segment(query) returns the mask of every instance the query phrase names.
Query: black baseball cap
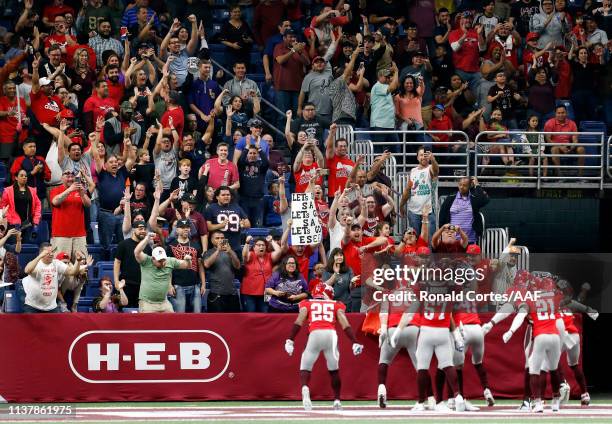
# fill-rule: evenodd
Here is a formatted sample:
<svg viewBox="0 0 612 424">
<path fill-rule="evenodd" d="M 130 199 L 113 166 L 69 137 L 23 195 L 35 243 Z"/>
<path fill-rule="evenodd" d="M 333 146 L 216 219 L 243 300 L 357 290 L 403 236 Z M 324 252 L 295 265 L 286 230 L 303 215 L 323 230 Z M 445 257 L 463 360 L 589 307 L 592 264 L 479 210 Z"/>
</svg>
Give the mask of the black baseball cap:
<svg viewBox="0 0 612 424">
<path fill-rule="evenodd" d="M 137 228 L 141 227 L 141 226 L 146 228 L 146 224 L 144 220 L 137 220 L 133 222 L 132 227 L 133 228 Z"/>
<path fill-rule="evenodd" d="M 191 224 L 189 219 L 181 219 L 177 221 L 177 227 L 180 228 L 190 228 Z"/>
<path fill-rule="evenodd" d="M 190 193 L 186 193 L 182 196 L 181 200 L 186 202 L 195 204 L 197 201 L 196 196 Z"/>
</svg>

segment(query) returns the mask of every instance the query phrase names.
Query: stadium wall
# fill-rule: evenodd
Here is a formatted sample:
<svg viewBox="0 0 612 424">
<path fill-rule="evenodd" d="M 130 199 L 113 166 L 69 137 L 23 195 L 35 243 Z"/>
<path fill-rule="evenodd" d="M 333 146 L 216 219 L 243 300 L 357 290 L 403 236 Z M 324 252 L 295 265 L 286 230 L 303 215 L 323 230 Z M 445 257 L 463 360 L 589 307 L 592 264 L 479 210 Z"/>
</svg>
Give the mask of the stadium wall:
<svg viewBox="0 0 612 424">
<path fill-rule="evenodd" d="M 283 347 L 296 315 L 260 314 L 238 314 L 102 314 L 0 315 L 3 341 L 0 345 L 0 395 L 10 402 L 180 401 L 193 400 L 298 400 L 300 395 L 298 372 L 301 352 L 306 343 L 306 328 L 297 336 L 295 354 L 288 358 Z M 485 360 L 492 389 L 496 397 L 517 398 L 522 397 L 524 360 L 523 343 L 523 326 L 508 345 L 502 342 L 502 335 L 511 323 L 507 320 L 495 327 L 487 337 Z M 339 330 L 340 371 L 343 380 L 342 395 L 345 400 L 372 400 L 376 398 L 378 354 L 377 339 L 357 331 L 357 339 L 366 346 L 361 356 L 353 357 L 349 340 Z M 389 372 L 388 391 L 390 399 L 413 399 L 417 396 L 415 373 L 406 354 L 402 353 L 396 358 Z M 332 394 L 324 361 L 321 357 L 315 365 L 311 387 L 313 399 L 332 399 Z M 464 372 L 465 392 L 468 398 L 481 397 L 482 391 L 468 355 Z M 359 314 L 348 314 L 352 327 L 360 329 L 364 316 Z M 572 388 L 577 388 L 572 373 L 565 370 Z"/>
</svg>

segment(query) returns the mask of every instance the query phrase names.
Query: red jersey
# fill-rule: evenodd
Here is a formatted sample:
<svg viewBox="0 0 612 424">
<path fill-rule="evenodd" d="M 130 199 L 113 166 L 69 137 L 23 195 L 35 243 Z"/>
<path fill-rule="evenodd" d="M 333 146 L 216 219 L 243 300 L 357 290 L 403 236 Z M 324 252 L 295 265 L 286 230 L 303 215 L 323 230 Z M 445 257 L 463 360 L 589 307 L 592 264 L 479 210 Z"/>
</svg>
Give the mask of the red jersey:
<svg viewBox="0 0 612 424">
<path fill-rule="evenodd" d="M 315 199 L 315 205 L 322 228 L 323 234 L 323 238 L 327 238 L 329 231 L 328 227 L 329 215 L 329 205 L 323 200 Z"/>
<path fill-rule="evenodd" d="M 108 97 L 103 99 L 98 97 L 95 93 L 87 99 L 84 104 L 83 109 L 84 113 L 93 112 L 93 123 L 95 124 L 99 116 L 100 117 L 104 118 L 107 112 L 115 109 L 115 102 L 112 98 Z"/>
<path fill-rule="evenodd" d="M 14 113 L 14 116 L 7 116 L 0 118 L 0 143 L 11 143 L 15 141 L 15 136 L 19 131 L 19 141 L 22 142 L 28 135 L 27 130 L 22 128 L 18 131 L 19 118 L 18 114 L 19 114 L 17 106 L 17 97 L 12 102 L 5 96 L 0 97 L 0 111 Z M 21 122 L 26 118 L 27 106 L 23 98 L 19 98 Z"/>
<path fill-rule="evenodd" d="M 116 84 L 108 79 L 106 79 L 108 87 L 109 93 L 109 98 L 113 100 L 113 106 L 115 110 L 119 110 L 121 101 L 124 95 L 125 88 L 124 85 L 118 82 Z"/>
<path fill-rule="evenodd" d="M 421 314 L 420 321 L 420 325 L 424 326 L 440 328 L 449 328 L 453 307 L 453 303 L 439 298 L 434 299 L 428 299 L 420 300 L 420 310 Z M 425 292 L 428 296 L 439 295 L 449 295 L 459 287 L 452 283 L 432 281 L 420 282 L 418 286 L 417 294 L 421 295 Z"/>
<path fill-rule="evenodd" d="M 312 299 L 304 300 L 299 303 L 299 308 L 305 308 L 308 310 L 309 332 L 312 332 L 316 330 L 334 330 L 336 326 L 337 315 L 337 311 L 342 310 L 346 310 L 346 306 L 341 302 L 337 302 L 332 300 Z"/>
<path fill-rule="evenodd" d="M 453 315 L 455 323 L 458 327 L 461 322 L 465 325 L 472 324 L 476 324 L 480 325 L 481 323 L 479 316 L 477 312 L 476 303 L 469 301 L 464 301 L 456 306 L 456 310 L 460 312 L 454 312 Z"/>
<path fill-rule="evenodd" d="M 564 59 L 559 61 L 556 67 L 558 78 L 558 82 L 555 88 L 555 97 L 558 99 L 566 99 L 570 98 L 571 93 L 572 81 L 571 82 L 572 71 L 571 67 L 568 61 Z"/>
<path fill-rule="evenodd" d="M 162 116 L 160 121 L 164 128 L 170 128 L 169 119 L 171 116 L 173 120 L 173 124 L 179 135 L 179 140 L 182 140 L 183 131 L 184 127 L 184 115 L 182 107 L 178 106 L 173 109 L 167 109 Z"/>
<path fill-rule="evenodd" d="M 428 243 L 421 237 L 419 237 L 414 245 L 404 245 L 402 252 L 403 255 L 415 255 L 419 247 L 428 247 Z"/>
<path fill-rule="evenodd" d="M 313 289 L 319 284 L 321 284 L 324 282 L 319 278 L 314 278 L 308 282 L 308 289 L 309 293 L 312 293 Z"/>
<path fill-rule="evenodd" d="M 458 51 L 453 51 L 452 58 L 455 68 L 470 73 L 479 72 L 479 63 L 480 55 L 478 41 L 478 33 L 472 28 L 467 31 L 467 35 Z M 463 35 L 463 29 L 457 29 L 450 32 L 448 39 L 448 41 L 451 45 L 459 40 Z"/>
<path fill-rule="evenodd" d="M 375 210 L 375 215 L 372 217 L 368 214 L 364 223 L 362 227 L 364 237 L 365 235 L 370 237 L 374 236 L 376 228 L 379 223 L 383 222 L 385 218 L 382 212 L 382 207 L 377 206 Z"/>
<path fill-rule="evenodd" d="M 309 184 L 310 180 L 315 174 L 317 168 L 319 168 L 318 163 L 314 162 L 310 165 L 306 165 L 302 163 L 298 171 L 294 173 L 294 177 L 296 185 L 295 190 L 296 193 L 304 193 Z M 317 181 L 317 185 L 322 185 L 322 179 L 320 176 Z"/>
<path fill-rule="evenodd" d="M 361 275 L 361 256 L 358 249 L 364 245 L 364 241 L 358 242 L 352 241 L 354 240 L 349 240 L 348 244 L 341 240 L 341 247 L 344 253 L 346 262 L 348 267 L 352 270 L 354 275 L 357 276 Z"/>
<path fill-rule="evenodd" d="M 561 312 L 565 327 L 566 332 L 571 334 L 575 334 L 579 333 L 579 332 L 575 324 L 575 318 L 572 312 L 570 311 L 565 311 Z"/>
<path fill-rule="evenodd" d="M 77 190 L 69 194 L 60 206 L 52 206 L 52 214 L 51 237 L 86 237 L 86 232 L 84 222 L 84 208 L 80 194 Z M 50 192 L 50 202 L 58 195 L 64 192 L 66 189 L 63 185 L 53 188 Z"/>
<path fill-rule="evenodd" d="M 69 35 L 65 34 L 54 34 L 45 38 L 44 43 L 45 48 L 49 48 L 52 45 L 56 44 L 60 46 L 61 47 L 66 47 L 68 44 L 68 39 L 71 39 L 73 43 L 77 43 L 76 42 L 75 38 Z"/>
<path fill-rule="evenodd" d="M 60 99 L 56 96 L 46 96 L 41 89 L 38 92 L 30 94 L 31 104 L 31 108 L 39 123 L 46 123 L 52 126 L 56 126 L 58 122 L 56 118 L 59 112 L 61 112 L 64 108 Z"/>
<path fill-rule="evenodd" d="M 535 301 L 529 302 L 530 311 L 529 315 L 533 323 L 533 338 L 541 334 L 559 334 L 556 324 L 556 319 L 561 317 L 558 308 L 558 300 L 553 292 L 540 292 L 540 297 Z"/>
<path fill-rule="evenodd" d="M 453 130 L 452 119 L 445 114 L 439 119 L 433 118 L 429 125 L 429 130 L 444 131 L 449 131 Z M 438 137 L 440 142 L 449 142 L 450 134 L 444 134 L 438 133 L 436 134 L 432 134 Z M 447 148 L 449 144 L 436 144 L 435 147 L 438 148 Z"/>
<path fill-rule="evenodd" d="M 310 258 L 313 253 L 312 247 L 306 245 L 302 256 L 297 255 L 293 247 L 289 247 L 289 254 L 293 255 L 297 258 L 298 264 L 298 268 L 301 274 L 306 281 L 308 279 Z"/>
<path fill-rule="evenodd" d="M 333 155 L 335 156 L 327 161 L 327 166 L 329 170 L 328 187 L 328 194 L 332 198 L 338 189 L 344 190 L 350 174 L 356 164 L 347 156 L 341 157 L 337 155 Z"/>
</svg>

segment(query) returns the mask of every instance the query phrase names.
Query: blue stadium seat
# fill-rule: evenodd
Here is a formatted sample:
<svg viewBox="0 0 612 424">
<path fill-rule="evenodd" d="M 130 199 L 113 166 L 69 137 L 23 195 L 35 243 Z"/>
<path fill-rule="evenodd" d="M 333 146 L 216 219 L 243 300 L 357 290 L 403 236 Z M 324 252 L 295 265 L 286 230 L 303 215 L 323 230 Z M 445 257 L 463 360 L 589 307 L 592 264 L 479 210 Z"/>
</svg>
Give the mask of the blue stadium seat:
<svg viewBox="0 0 612 424">
<path fill-rule="evenodd" d="M 20 304 L 18 296 L 14 290 L 7 290 L 4 292 L 3 307 L 3 312 L 8 313 L 19 313 L 23 312 L 21 304 Z"/>
<path fill-rule="evenodd" d="M 86 297 L 91 297 L 95 298 L 99 296 L 100 296 L 100 286 L 98 285 L 93 285 L 89 284 L 86 286 L 85 293 Z"/>
<path fill-rule="evenodd" d="M 90 306 L 83 306 L 79 304 L 77 306 L 77 312 L 82 313 L 89 313 L 93 312 L 93 308 Z"/>
<path fill-rule="evenodd" d="M 102 261 L 97 263 L 96 268 L 97 268 L 97 272 L 96 276 L 99 280 L 102 276 L 113 276 L 113 262 L 109 261 Z"/>
<path fill-rule="evenodd" d="M 253 237 L 267 237 L 270 233 L 270 229 L 268 228 L 250 228 L 246 230 L 247 234 L 252 236 Z"/>
<path fill-rule="evenodd" d="M 262 74 L 259 73 L 255 74 L 249 74 L 248 77 L 252 80 L 257 83 L 265 82 L 265 74 Z"/>
<path fill-rule="evenodd" d="M 122 311 L 124 313 L 137 313 L 139 312 L 138 308 L 123 308 Z"/>
<path fill-rule="evenodd" d="M 41 220 L 41 221 L 38 226 L 38 231 L 37 236 L 35 240 L 34 241 L 38 242 L 36 243 L 49 242 L 50 238 L 50 236 L 49 225 L 47 221 Z"/>
<path fill-rule="evenodd" d="M 212 43 L 208 45 L 209 51 L 212 53 L 224 53 L 226 50 L 226 46 L 222 44 L 220 44 Z"/>
<path fill-rule="evenodd" d="M 264 82 L 259 82 L 258 86 L 263 98 L 272 103 L 275 104 L 275 91 L 272 85 L 270 85 Z"/>
<path fill-rule="evenodd" d="M 92 256 L 94 260 L 94 264 L 99 262 L 103 260 L 104 251 L 101 245 L 94 244 L 92 245 L 88 245 L 88 254 Z"/>
<path fill-rule="evenodd" d="M 49 224 L 49 228 L 51 228 L 52 217 L 52 213 L 51 212 L 43 211 L 42 214 L 42 220 L 47 222 Z"/>
<path fill-rule="evenodd" d="M 23 244 L 21 252 L 18 256 L 19 264 L 22 270 L 26 265 L 38 255 L 39 249 L 38 245 L 30 244 Z"/>
<path fill-rule="evenodd" d="M 212 24 L 213 34 L 216 34 L 220 32 L 222 27 L 222 24 L 218 23 L 214 23 Z"/>
<path fill-rule="evenodd" d="M 559 99 L 557 100 L 556 101 L 556 106 L 558 106 L 562 105 L 566 107 L 568 118 L 572 120 L 575 120 L 575 114 L 573 106 L 570 100 L 565 100 Z"/>
<path fill-rule="evenodd" d="M 0 182 L 4 184 L 8 177 L 8 169 L 4 163 L 5 162 L 0 162 Z"/>
<path fill-rule="evenodd" d="M 579 129 L 580 132 L 602 132 L 604 135 L 604 147 L 606 140 L 606 123 L 599 121 L 581 121 Z M 580 143 L 596 143 L 601 142 L 601 138 L 595 135 L 580 135 L 578 139 Z M 585 146 L 585 153 L 591 155 L 601 154 L 603 150 L 596 146 L 590 145 L 592 146 Z M 585 159 L 585 165 L 590 166 L 597 166 L 599 163 L 599 159 L 595 157 L 590 157 Z"/>
<path fill-rule="evenodd" d="M 215 7 L 227 7 L 228 5 L 228 1 L 226 0 L 213 0 L 213 4 L 211 4 Z"/>
<path fill-rule="evenodd" d="M 223 23 L 229 19 L 229 10 L 227 9 L 213 9 L 212 12 L 212 16 L 213 22 L 222 23 Z"/>
<path fill-rule="evenodd" d="M 109 247 L 109 255 L 108 260 L 110 261 L 114 261 L 116 250 L 117 252 L 117 245 L 115 244 L 111 244 Z"/>
</svg>

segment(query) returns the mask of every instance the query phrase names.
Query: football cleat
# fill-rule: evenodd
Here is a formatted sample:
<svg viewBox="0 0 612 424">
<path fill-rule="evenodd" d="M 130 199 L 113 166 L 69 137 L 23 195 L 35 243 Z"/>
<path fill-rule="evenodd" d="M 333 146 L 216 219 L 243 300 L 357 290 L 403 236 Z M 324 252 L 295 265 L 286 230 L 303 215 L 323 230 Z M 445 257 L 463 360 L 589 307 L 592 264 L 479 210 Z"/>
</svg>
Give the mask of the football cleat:
<svg viewBox="0 0 612 424">
<path fill-rule="evenodd" d="M 586 392 L 581 395 L 581 405 L 584 406 L 589 406 L 590 402 L 590 396 L 588 392 Z"/>
<path fill-rule="evenodd" d="M 472 412 L 479 411 L 480 409 L 480 408 L 475 406 L 470 402 L 466 400 L 465 401 L 465 411 Z"/>
<path fill-rule="evenodd" d="M 411 410 L 415 412 L 420 412 L 425 411 L 425 404 L 423 403 L 417 402 L 413 407 Z"/>
<path fill-rule="evenodd" d="M 437 412 L 445 413 L 449 413 L 453 411 L 446 405 L 444 401 L 441 401 L 436 405 L 435 410 Z"/>
<path fill-rule="evenodd" d="M 458 394 L 455 398 L 455 410 L 458 412 L 464 412 L 466 409 L 466 405 L 464 399 L 461 394 Z"/>
<path fill-rule="evenodd" d="M 535 403 L 534 408 L 533 406 L 532 412 L 537 413 L 543 413 L 544 411 L 544 402 L 541 400 L 536 400 Z"/>
<path fill-rule="evenodd" d="M 425 405 L 425 409 L 430 410 L 435 410 L 436 406 L 436 402 L 435 397 L 431 396 L 429 396 Z"/>
<path fill-rule="evenodd" d="M 529 400 L 523 400 L 521 406 L 519 406 L 518 411 L 527 412 L 531 411 L 531 405 Z"/>
<path fill-rule="evenodd" d="M 453 398 L 449 398 L 447 402 L 448 409 L 455 410 L 455 399 Z"/>
<path fill-rule="evenodd" d="M 312 403 L 310 397 L 309 389 L 307 386 L 303 386 L 302 389 L 302 398 L 303 406 L 305 411 L 308 411 L 312 410 Z"/>
<path fill-rule="evenodd" d="M 333 409 L 336 411 L 341 411 L 342 409 L 341 401 L 339 399 L 335 399 L 333 405 Z"/>
<path fill-rule="evenodd" d="M 485 389 L 483 394 L 489 408 L 495 405 L 495 400 L 490 389 L 486 388 L 488 389 Z"/>
<path fill-rule="evenodd" d="M 560 403 L 563 404 L 567 403 L 569 401 L 570 393 L 571 389 L 569 384 L 565 381 L 563 382 L 562 382 L 559 389 L 560 397 Z"/>
<path fill-rule="evenodd" d="M 559 411 L 561 402 L 561 398 L 559 397 L 553 397 L 551 404 L 551 408 L 553 412 L 557 412 Z"/>
<path fill-rule="evenodd" d="M 378 404 L 380 408 L 386 408 L 387 404 L 387 395 L 386 388 L 384 384 L 379 384 L 378 389 Z"/>
</svg>

